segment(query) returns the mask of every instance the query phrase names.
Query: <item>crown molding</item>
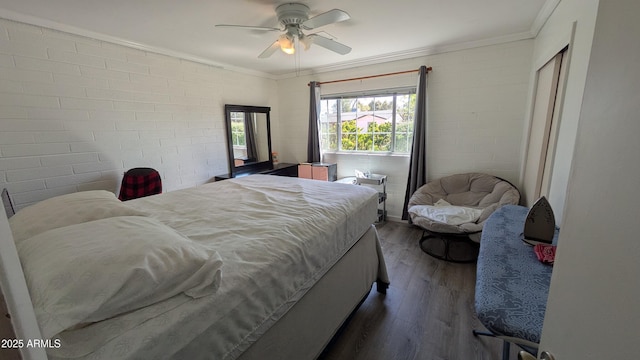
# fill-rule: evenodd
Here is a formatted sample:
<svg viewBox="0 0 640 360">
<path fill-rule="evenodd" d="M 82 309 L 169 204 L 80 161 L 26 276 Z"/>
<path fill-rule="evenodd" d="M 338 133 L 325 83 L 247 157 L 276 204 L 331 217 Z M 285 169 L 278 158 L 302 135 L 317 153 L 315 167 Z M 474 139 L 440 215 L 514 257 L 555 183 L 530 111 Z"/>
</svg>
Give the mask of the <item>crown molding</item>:
<svg viewBox="0 0 640 360">
<path fill-rule="evenodd" d="M 311 75 L 328 72 L 343 70 L 358 67 L 372 65 L 433 55 L 482 47 L 524 40 L 528 40 L 534 37 L 528 30 L 524 32 L 486 39 L 457 43 L 453 44 L 429 47 L 414 49 L 406 51 L 384 54 L 352 61 L 348 61 L 299 71 L 300 72 L 282 74 L 278 75 L 277 79 L 285 79 L 295 77 L 302 75 Z"/>
<path fill-rule="evenodd" d="M 561 0 L 547 0 L 543 6 L 534 20 L 531 27 L 530 31 L 533 37 L 536 37 L 544 25 L 558 5 Z"/>
<path fill-rule="evenodd" d="M 59 31 L 65 33 L 110 43 L 148 52 L 169 56 L 210 66 L 217 68 L 275 80 L 277 78 L 272 74 L 215 62 L 208 59 L 196 56 L 186 53 L 136 42 L 92 31 L 53 21 L 0 8 L 0 18 L 7 20 Z"/>
</svg>

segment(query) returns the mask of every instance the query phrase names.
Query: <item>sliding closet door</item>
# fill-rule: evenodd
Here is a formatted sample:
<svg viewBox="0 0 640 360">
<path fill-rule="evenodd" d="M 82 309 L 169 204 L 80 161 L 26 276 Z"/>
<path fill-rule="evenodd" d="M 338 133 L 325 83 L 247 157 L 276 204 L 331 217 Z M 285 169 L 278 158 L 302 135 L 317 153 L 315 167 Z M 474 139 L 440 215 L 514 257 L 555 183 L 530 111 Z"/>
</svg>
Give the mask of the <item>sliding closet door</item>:
<svg viewBox="0 0 640 360">
<path fill-rule="evenodd" d="M 534 102 L 532 119 L 529 134 L 528 144 L 523 183 L 524 196 L 527 206 L 531 206 L 541 195 L 548 196 L 549 186 L 551 180 L 553 161 L 558 128 L 561 102 L 561 96 L 564 84 L 563 80 L 566 73 L 566 66 L 563 66 L 563 58 L 566 65 L 566 51 L 562 51 L 537 71 L 537 84 Z"/>
<path fill-rule="evenodd" d="M 544 164 L 541 187 L 539 196 L 545 196 L 549 198 L 550 181 L 554 162 L 556 145 L 558 134 L 562 102 L 562 95 L 564 92 L 565 81 L 568 67 L 567 66 L 567 57 L 566 50 L 557 55 L 562 57 L 561 61 L 560 70 L 558 77 L 556 94 L 554 108 L 549 133 L 548 138 L 548 142 Z"/>
</svg>

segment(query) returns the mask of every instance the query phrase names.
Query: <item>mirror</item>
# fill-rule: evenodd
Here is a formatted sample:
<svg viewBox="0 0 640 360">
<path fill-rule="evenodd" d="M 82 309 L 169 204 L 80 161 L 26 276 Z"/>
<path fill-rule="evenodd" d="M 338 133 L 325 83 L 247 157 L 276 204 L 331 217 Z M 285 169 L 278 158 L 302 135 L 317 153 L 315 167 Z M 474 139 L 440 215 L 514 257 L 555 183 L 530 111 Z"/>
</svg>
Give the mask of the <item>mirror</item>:
<svg viewBox="0 0 640 360">
<path fill-rule="evenodd" d="M 272 160 L 270 130 L 270 107 L 265 107 L 238 105 L 225 105 L 229 167 L 231 175 L 267 170 L 272 168 Z"/>
</svg>

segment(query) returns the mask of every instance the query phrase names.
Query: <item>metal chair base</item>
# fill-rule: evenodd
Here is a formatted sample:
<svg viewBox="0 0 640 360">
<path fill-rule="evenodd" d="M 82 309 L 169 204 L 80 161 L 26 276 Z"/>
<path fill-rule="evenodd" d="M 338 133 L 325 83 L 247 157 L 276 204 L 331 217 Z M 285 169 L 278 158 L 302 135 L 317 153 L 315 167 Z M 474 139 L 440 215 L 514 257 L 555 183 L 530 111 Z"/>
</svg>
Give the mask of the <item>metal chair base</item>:
<svg viewBox="0 0 640 360">
<path fill-rule="evenodd" d="M 445 261 L 457 263 L 471 263 L 477 260 L 479 249 L 479 244 L 469 239 L 468 234 L 437 234 L 424 230 L 421 238 L 419 241 L 420 247 L 424 252 L 433 257 Z"/>
</svg>

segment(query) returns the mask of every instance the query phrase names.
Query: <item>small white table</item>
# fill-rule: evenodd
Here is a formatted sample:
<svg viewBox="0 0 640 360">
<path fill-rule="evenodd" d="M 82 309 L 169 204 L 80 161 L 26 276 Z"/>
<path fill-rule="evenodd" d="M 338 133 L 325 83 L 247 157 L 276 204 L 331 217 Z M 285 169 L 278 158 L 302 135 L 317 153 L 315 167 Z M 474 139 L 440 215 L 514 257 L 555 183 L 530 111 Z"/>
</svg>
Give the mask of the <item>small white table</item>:
<svg viewBox="0 0 640 360">
<path fill-rule="evenodd" d="M 383 207 L 378 209 L 378 222 L 382 222 L 386 220 L 386 196 L 387 198 L 386 190 L 387 176 L 382 174 L 371 174 L 365 177 L 356 177 L 356 185 L 367 185 L 380 186 L 383 188 L 379 192 L 379 198 L 378 203 Z"/>
</svg>

